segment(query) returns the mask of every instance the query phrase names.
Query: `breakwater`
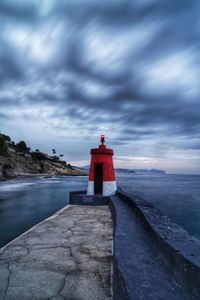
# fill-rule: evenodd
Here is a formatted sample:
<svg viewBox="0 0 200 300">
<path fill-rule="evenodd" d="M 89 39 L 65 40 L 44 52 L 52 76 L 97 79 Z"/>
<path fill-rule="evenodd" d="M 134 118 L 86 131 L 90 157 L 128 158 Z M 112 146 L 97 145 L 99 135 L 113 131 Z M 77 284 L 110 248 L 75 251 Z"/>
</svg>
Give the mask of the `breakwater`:
<svg viewBox="0 0 200 300">
<path fill-rule="evenodd" d="M 35 294 L 37 299 L 71 299 L 112 299 L 116 300 L 131 299 L 200 299 L 200 241 L 191 236 L 179 226 L 173 222 L 150 203 L 141 198 L 133 196 L 118 189 L 116 196 L 104 197 L 101 203 L 101 197 L 91 197 L 82 192 L 75 192 L 70 194 L 70 205 L 53 216 L 35 227 L 2 249 L 0 255 L 1 272 L 0 277 L 0 299 L 33 299 Z M 112 283 L 112 296 L 111 293 L 111 281 Z M 20 297 L 16 298 L 17 292 Z"/>
<path fill-rule="evenodd" d="M 114 299 L 200 299 L 200 241 L 190 235 L 178 225 L 174 223 L 164 214 L 150 203 L 139 197 L 135 197 L 118 189 L 117 196 L 111 197 L 109 203 L 113 218 L 114 225 L 113 288 Z"/>
<path fill-rule="evenodd" d="M 118 189 L 116 195 L 117 196 L 103 197 L 103 204 L 109 205 L 112 214 L 113 224 L 113 259 L 112 263 L 113 267 L 112 281 L 113 297 L 114 300 L 132 299 L 143 299 L 147 300 L 164 299 L 200 299 L 200 241 L 190 235 L 182 228 L 178 225 L 172 222 L 170 218 L 165 215 L 153 205 L 140 197 L 137 197 Z M 99 205 L 99 196 L 90 197 L 86 195 L 82 192 L 71 193 L 70 203 L 75 203 L 81 205 Z"/>
</svg>

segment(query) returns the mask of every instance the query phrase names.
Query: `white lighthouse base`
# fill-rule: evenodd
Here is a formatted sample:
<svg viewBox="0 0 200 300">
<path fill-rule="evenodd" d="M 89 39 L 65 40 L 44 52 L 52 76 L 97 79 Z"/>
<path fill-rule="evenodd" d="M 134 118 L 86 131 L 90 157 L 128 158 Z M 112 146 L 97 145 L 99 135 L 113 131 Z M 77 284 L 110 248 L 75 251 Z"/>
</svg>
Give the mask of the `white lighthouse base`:
<svg viewBox="0 0 200 300">
<path fill-rule="evenodd" d="M 87 195 L 94 195 L 94 181 L 88 181 Z"/>
<path fill-rule="evenodd" d="M 107 181 L 103 182 L 103 196 L 110 196 L 115 195 L 117 189 L 116 185 L 116 181 Z"/>
<path fill-rule="evenodd" d="M 117 189 L 116 182 L 117 181 L 104 181 L 103 184 L 103 194 L 101 195 L 106 196 L 110 196 L 115 195 Z M 94 195 L 94 181 L 89 181 L 88 184 L 87 195 Z"/>
</svg>

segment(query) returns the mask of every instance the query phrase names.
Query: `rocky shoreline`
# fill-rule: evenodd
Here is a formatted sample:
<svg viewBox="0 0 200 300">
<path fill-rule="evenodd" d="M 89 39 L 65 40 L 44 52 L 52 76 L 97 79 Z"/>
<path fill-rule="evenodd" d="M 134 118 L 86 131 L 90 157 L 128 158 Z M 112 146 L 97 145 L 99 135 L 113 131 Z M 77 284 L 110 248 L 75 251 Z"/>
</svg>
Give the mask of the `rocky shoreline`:
<svg viewBox="0 0 200 300">
<path fill-rule="evenodd" d="M 74 177 L 79 176 L 89 176 L 86 174 L 81 174 L 83 173 L 77 174 L 73 174 L 57 175 L 43 174 L 39 174 L 39 173 L 37 174 L 23 174 L 11 177 L 3 177 L 1 176 L 0 178 L 0 182 L 11 181 L 9 180 L 16 179 L 20 179 L 37 178 L 39 177 L 46 178 L 61 177 L 76 176 Z"/>
<path fill-rule="evenodd" d="M 58 154 L 55 149 L 52 149 L 52 155 L 47 154 L 42 152 L 38 149 L 34 150 L 27 146 L 25 142 L 23 141 L 16 143 L 6 134 L 0 133 L 0 180 L 4 180 L 12 178 L 22 177 L 43 176 L 81 176 L 88 175 L 88 172 L 86 171 L 73 168 L 69 163 L 62 159 L 64 155 L 62 154 Z"/>
<path fill-rule="evenodd" d="M 12 141 L 10 137 L 6 135 L 0 133 L 0 180 L 4 180 L 12 178 L 22 177 L 43 176 L 81 176 L 88 175 L 88 172 L 80 169 L 73 168 L 70 164 L 63 160 L 61 160 L 62 155 L 57 155 L 55 149 L 53 149 L 53 155 L 51 156 L 36 149 L 35 151 L 31 151 L 24 141 L 22 141 L 16 144 Z"/>
<path fill-rule="evenodd" d="M 42 177 L 49 176 L 86 176 L 88 172 L 81 170 L 76 170 L 69 165 L 62 161 L 58 162 L 53 161 L 49 159 L 45 158 L 41 160 L 34 159 L 30 154 L 18 153 L 8 150 L 8 156 L 4 157 L 0 156 L 0 180 L 4 180 L 21 177 L 29 177 L 44 176 Z"/>
</svg>

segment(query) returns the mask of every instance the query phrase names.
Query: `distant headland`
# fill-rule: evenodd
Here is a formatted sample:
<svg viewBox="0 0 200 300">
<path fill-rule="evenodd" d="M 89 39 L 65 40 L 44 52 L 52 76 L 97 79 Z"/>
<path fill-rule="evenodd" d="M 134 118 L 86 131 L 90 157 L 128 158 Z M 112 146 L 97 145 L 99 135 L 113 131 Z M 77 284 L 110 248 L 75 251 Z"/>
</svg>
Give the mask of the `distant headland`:
<svg viewBox="0 0 200 300">
<path fill-rule="evenodd" d="M 118 174 L 133 174 L 146 175 L 147 174 L 151 175 L 155 174 L 159 175 L 163 174 L 164 176 L 166 173 L 166 171 L 165 170 L 155 169 L 136 169 L 120 168 L 115 168 L 115 173 Z M 77 167 L 73 166 L 75 169 L 80 170 L 84 170 L 89 171 L 89 165 L 87 165 L 83 167 Z"/>
<path fill-rule="evenodd" d="M 115 169 L 116 173 L 125 173 L 125 174 L 129 173 L 133 174 L 132 173 L 143 175 L 147 175 L 145 174 L 149 175 L 156 174 L 154 175 L 158 174 L 158 175 L 162 174 L 166 174 L 166 171 L 165 170 L 153 169 L 127 169 L 121 168 L 117 168 Z"/>
</svg>

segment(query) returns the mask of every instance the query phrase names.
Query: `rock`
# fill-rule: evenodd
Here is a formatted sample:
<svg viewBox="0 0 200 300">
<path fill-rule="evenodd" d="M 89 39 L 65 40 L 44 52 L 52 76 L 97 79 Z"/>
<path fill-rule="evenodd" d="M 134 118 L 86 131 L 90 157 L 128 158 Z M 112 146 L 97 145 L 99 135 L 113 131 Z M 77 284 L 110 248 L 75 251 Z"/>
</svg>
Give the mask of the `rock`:
<svg viewBox="0 0 200 300">
<path fill-rule="evenodd" d="M 37 160 L 32 157 L 31 153 L 25 153 L 17 152 L 12 149 L 8 148 L 8 152 L 7 156 L 0 156 L 0 179 L 11 178 L 21 176 L 30 176 L 43 175 L 47 176 L 66 175 L 64 176 L 71 175 L 75 176 L 80 175 L 87 175 L 87 172 L 79 170 L 75 170 L 70 168 L 65 164 L 61 161 L 62 162 L 57 162 L 53 161 L 46 157 L 42 160 Z"/>
</svg>

